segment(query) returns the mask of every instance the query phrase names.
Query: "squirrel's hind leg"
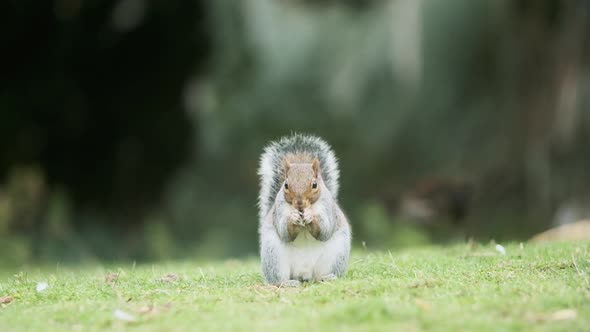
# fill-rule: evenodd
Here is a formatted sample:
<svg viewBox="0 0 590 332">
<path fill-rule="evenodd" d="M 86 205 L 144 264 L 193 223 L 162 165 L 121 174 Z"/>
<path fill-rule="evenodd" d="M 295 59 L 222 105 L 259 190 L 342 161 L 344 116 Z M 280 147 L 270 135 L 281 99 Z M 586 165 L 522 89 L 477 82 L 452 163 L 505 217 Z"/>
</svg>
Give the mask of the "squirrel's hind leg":
<svg viewBox="0 0 590 332">
<path fill-rule="evenodd" d="M 278 286 L 290 282 L 290 269 L 288 257 L 285 249 L 275 230 L 273 229 L 261 231 L 260 244 L 261 266 L 265 281 L 270 284 L 273 284 Z M 273 227 L 267 224 L 261 227 Z M 294 285 L 294 282 L 289 283 Z"/>
<path fill-rule="evenodd" d="M 314 270 L 314 280 L 319 281 L 329 281 L 334 280 L 343 275 L 347 268 L 350 251 L 350 231 L 346 228 L 337 231 L 330 240 L 326 241 L 326 246 L 322 254 L 315 265 Z"/>
</svg>

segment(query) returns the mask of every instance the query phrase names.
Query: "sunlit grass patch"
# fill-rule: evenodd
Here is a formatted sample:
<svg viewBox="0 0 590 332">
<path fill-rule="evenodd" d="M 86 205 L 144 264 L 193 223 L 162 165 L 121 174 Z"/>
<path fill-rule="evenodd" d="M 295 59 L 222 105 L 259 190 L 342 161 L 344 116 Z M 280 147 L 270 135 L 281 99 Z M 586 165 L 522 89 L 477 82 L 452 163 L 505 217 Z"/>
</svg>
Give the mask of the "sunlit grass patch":
<svg viewBox="0 0 590 332">
<path fill-rule="evenodd" d="M 47 331 L 80 330 L 136 330 L 140 331 L 233 330 L 337 331 L 350 329 L 371 331 L 414 330 L 460 330 L 481 331 L 514 330 L 548 330 L 581 331 L 590 326 L 590 243 L 538 245 L 504 245 L 506 255 L 497 251 L 494 245 L 459 245 L 448 247 L 428 247 L 389 252 L 373 252 L 361 250 L 354 253 L 348 273 L 344 279 L 320 284 L 306 284 L 300 288 L 279 288 L 262 284 L 257 259 L 199 263 L 188 261 L 138 265 L 133 264 L 30 268 L 19 271 L 4 271 L 0 284 L 0 324 L 2 331 L 39 330 Z"/>
</svg>

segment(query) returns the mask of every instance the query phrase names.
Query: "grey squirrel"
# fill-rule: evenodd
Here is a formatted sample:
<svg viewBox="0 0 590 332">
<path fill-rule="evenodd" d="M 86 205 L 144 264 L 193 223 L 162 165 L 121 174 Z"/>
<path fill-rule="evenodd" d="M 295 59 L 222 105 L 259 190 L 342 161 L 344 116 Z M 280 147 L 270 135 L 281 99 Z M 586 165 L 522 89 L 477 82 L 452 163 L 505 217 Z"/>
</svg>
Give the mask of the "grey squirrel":
<svg viewBox="0 0 590 332">
<path fill-rule="evenodd" d="M 351 230 L 345 215 L 337 203 L 339 172 L 337 160 L 331 148 L 325 141 L 318 137 L 300 134 L 294 134 L 270 143 L 261 155 L 258 173 L 260 177 L 259 214 L 259 231 L 262 272 L 267 283 L 286 286 L 297 286 L 303 281 L 326 281 L 335 279 L 343 275 L 347 268 L 351 244 Z"/>
</svg>

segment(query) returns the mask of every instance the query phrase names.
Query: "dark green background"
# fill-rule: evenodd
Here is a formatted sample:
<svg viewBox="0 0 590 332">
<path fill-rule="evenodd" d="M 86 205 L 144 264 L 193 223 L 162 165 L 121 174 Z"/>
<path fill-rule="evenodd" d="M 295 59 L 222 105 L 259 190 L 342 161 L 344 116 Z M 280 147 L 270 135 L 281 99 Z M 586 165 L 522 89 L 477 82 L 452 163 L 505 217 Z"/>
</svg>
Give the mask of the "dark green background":
<svg viewBox="0 0 590 332">
<path fill-rule="evenodd" d="M 0 6 L 2 55 L 0 86 L 0 262 L 19 263 L 31 260 L 152 259 L 175 257 L 225 257 L 257 253 L 257 161 L 265 143 L 294 131 L 318 134 L 332 144 L 341 163 L 341 203 L 352 222 L 357 246 L 388 248 L 432 242 L 463 240 L 521 240 L 549 226 L 564 206 L 584 206 L 588 195 L 589 76 L 588 54 L 590 2 L 582 1 L 487 0 L 413 1 L 259 0 L 247 1 L 66 0 L 42 1 L 6 1 Z M 435 212 L 426 226 L 400 209 L 400 197 L 423 199 Z M 417 194 L 426 186 L 431 194 Z"/>
</svg>

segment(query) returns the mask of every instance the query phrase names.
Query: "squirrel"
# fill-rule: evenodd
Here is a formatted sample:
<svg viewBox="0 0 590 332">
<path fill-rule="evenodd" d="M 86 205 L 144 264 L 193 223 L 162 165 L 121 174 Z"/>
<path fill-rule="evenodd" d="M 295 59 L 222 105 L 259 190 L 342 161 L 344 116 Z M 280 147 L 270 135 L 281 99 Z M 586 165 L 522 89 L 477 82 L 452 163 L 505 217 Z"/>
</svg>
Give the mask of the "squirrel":
<svg viewBox="0 0 590 332">
<path fill-rule="evenodd" d="M 293 134 L 270 143 L 261 155 L 258 173 L 260 177 L 259 214 L 259 230 L 261 265 L 265 281 L 270 284 L 294 287 L 300 285 L 302 281 L 330 281 L 342 276 L 347 268 L 351 244 L 351 231 L 347 218 L 337 203 L 339 172 L 337 160 L 330 146 L 319 137 L 300 134 Z"/>
</svg>

